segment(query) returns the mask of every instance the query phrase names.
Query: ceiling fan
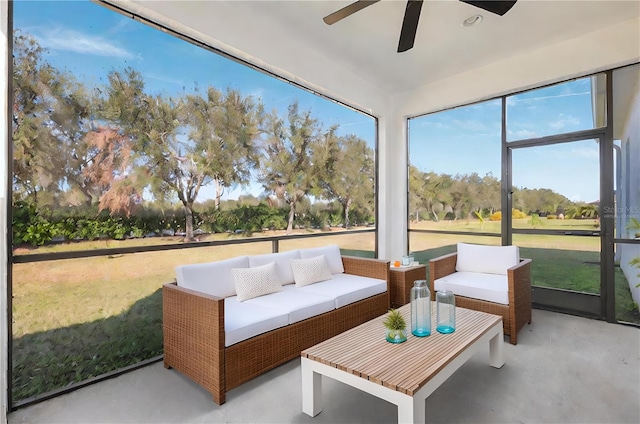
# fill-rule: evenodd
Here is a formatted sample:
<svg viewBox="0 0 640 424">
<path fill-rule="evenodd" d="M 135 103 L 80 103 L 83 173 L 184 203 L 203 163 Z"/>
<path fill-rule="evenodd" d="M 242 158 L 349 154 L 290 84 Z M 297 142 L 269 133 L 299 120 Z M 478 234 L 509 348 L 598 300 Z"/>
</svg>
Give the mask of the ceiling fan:
<svg viewBox="0 0 640 424">
<path fill-rule="evenodd" d="M 414 44 L 419 19 L 422 6 L 423 0 L 408 0 L 406 7 L 397 51 L 400 53 L 408 50 L 412 48 Z M 339 10 L 324 17 L 323 19 L 326 24 L 331 25 L 379 1 L 380 0 L 359 0 L 346 6 Z M 508 12 L 515 4 L 517 0 L 512 1 L 492 0 L 483 1 L 467 0 L 459 0 L 463 2 L 501 16 Z"/>
</svg>

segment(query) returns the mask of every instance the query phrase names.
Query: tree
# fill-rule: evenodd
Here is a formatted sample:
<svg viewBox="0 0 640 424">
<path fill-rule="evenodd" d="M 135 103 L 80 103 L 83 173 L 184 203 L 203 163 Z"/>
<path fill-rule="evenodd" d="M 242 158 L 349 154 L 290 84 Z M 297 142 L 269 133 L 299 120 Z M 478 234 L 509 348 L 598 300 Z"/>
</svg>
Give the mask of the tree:
<svg viewBox="0 0 640 424">
<path fill-rule="evenodd" d="M 29 199 L 33 204 L 43 203 L 43 195 L 47 197 L 46 203 L 54 203 L 61 192 L 64 185 L 74 183 L 71 179 L 75 149 L 81 149 L 81 140 L 88 129 L 89 100 L 82 86 L 67 73 L 62 73 L 43 59 L 45 51 L 33 37 L 16 30 L 14 36 L 13 94 L 12 115 L 13 161 L 13 186 L 15 195 L 23 199 Z"/>
<path fill-rule="evenodd" d="M 185 241 L 193 241 L 193 206 L 202 188 L 214 181 L 220 186 L 246 182 L 257 159 L 254 143 L 258 135 L 256 109 L 250 98 L 245 98 L 231 89 L 224 95 L 212 87 L 208 87 L 206 99 L 192 94 L 177 100 L 149 95 L 144 92 L 144 83 L 139 73 L 128 67 L 123 73 L 115 71 L 109 74 L 109 81 L 103 106 L 103 117 L 117 124 L 121 130 L 133 143 L 136 183 L 128 188 L 123 194 L 138 192 L 147 186 L 156 199 L 168 200 L 177 197 L 185 211 Z"/>
<path fill-rule="evenodd" d="M 409 213 L 412 217 L 415 213 L 415 221 L 419 223 L 421 210 L 431 207 L 425 197 L 425 189 L 426 179 L 424 173 L 414 166 L 409 164 L 408 180 L 409 190 Z"/>
<path fill-rule="evenodd" d="M 288 107 L 288 115 L 286 124 L 273 110 L 267 117 L 265 124 L 265 138 L 264 142 L 265 160 L 259 179 L 266 191 L 274 193 L 277 198 L 284 200 L 289 207 L 287 234 L 292 231 L 297 204 L 308 194 L 317 190 L 318 186 L 316 176 L 325 164 L 314 161 L 312 155 L 314 150 L 324 139 L 320 123 L 315 119 L 311 117 L 311 111 L 300 112 L 297 102 Z"/>
<path fill-rule="evenodd" d="M 84 136 L 84 152 L 80 155 L 73 156 L 79 164 L 77 171 L 73 173 L 76 187 L 80 189 L 90 201 L 97 197 L 99 204 L 99 210 L 109 210 L 111 215 L 122 214 L 129 216 L 133 210 L 141 201 L 142 197 L 136 187 L 135 180 L 135 175 L 131 175 L 131 157 L 133 146 L 132 140 L 113 128 L 99 126 Z"/>
<path fill-rule="evenodd" d="M 258 125 L 262 112 L 261 105 L 256 106 L 250 98 L 243 98 L 240 93 L 234 90 L 229 90 L 224 94 L 213 87 L 208 87 L 205 98 L 196 94 L 186 96 L 182 116 L 189 129 L 189 138 L 195 143 L 189 150 L 194 159 L 200 166 L 200 171 L 205 178 L 203 183 L 213 182 L 216 188 L 215 208 L 219 208 L 221 198 L 226 187 L 236 184 L 249 184 L 252 170 L 259 165 L 259 155 L 256 143 L 259 134 Z"/>
<path fill-rule="evenodd" d="M 323 197 L 330 201 L 336 199 L 343 208 L 345 228 L 350 228 L 349 212 L 352 206 L 356 205 L 371 210 L 374 197 L 374 152 L 363 140 L 353 135 L 342 137 L 335 137 L 333 133 L 329 133 L 326 140 L 335 139 L 335 146 L 329 147 L 333 143 L 327 142 L 322 150 L 326 152 L 325 160 L 319 163 L 327 163 L 321 176 L 320 183 L 323 189 Z M 316 158 L 322 156 L 316 154 Z"/>
</svg>

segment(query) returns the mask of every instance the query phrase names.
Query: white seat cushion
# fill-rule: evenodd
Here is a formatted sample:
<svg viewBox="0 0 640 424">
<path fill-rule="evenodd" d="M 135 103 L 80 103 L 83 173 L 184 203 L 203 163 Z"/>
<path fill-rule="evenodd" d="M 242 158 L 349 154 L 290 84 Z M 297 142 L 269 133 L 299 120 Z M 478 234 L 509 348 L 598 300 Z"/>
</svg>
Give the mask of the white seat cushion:
<svg viewBox="0 0 640 424">
<path fill-rule="evenodd" d="M 290 265 L 290 259 L 300 259 L 300 254 L 299 250 L 292 250 L 283 252 L 268 254 L 249 256 L 249 266 L 253 267 L 265 265 L 272 262 L 275 262 L 278 274 L 282 285 L 290 284 L 294 284 L 294 277 Z"/>
<path fill-rule="evenodd" d="M 472 272 L 494 274 L 507 275 L 507 269 L 519 264 L 519 250 L 517 246 L 495 246 L 479 245 L 463 243 L 457 243 L 457 252 L 456 271 L 461 272 Z"/>
<path fill-rule="evenodd" d="M 249 268 L 249 260 L 247 256 L 243 256 L 235 258 L 213 262 L 187 265 L 178 266 L 176 269 L 176 277 L 177 285 L 183 287 L 201 292 L 223 298 L 237 295 L 231 270 L 234 268 Z"/>
<path fill-rule="evenodd" d="M 344 267 L 342 261 L 342 257 L 338 245 L 330 245 L 328 246 L 314 248 L 300 249 L 300 256 L 302 259 L 306 259 L 324 255 L 330 270 L 331 274 L 335 274 L 344 273 Z"/>
<path fill-rule="evenodd" d="M 456 272 L 434 281 L 434 287 L 436 291 L 449 290 L 456 295 L 508 305 L 509 304 L 508 287 L 508 277 L 503 275 L 468 272 Z"/>
<path fill-rule="evenodd" d="M 225 311 L 224 315 L 225 323 L 225 346 L 230 346 L 241 341 L 249 339 L 257 335 L 285 326 L 289 324 L 289 318 L 287 312 L 276 309 L 261 307 L 254 304 L 249 304 L 250 301 L 239 302 L 236 296 L 225 298 Z"/>
<path fill-rule="evenodd" d="M 333 274 L 333 279 L 298 288 L 302 292 L 315 294 L 332 298 L 335 302 L 335 308 L 339 308 L 358 301 L 378 294 L 383 293 L 387 290 L 387 282 L 383 280 L 347 274 Z"/>
<path fill-rule="evenodd" d="M 277 310 L 288 315 L 290 324 L 327 312 L 335 309 L 335 303 L 332 298 L 301 292 L 300 289 L 292 285 L 283 286 L 284 290 L 248 300 L 244 303 Z"/>
</svg>

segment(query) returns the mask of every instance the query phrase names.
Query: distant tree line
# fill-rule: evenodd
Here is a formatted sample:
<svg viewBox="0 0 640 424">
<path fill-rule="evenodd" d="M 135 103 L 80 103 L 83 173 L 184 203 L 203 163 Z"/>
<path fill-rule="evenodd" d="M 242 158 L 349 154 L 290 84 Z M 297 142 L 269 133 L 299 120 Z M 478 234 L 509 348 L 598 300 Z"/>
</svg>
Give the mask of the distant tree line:
<svg viewBox="0 0 640 424">
<path fill-rule="evenodd" d="M 260 228 L 285 228 L 289 233 L 296 226 L 312 225 L 321 228 L 336 221 L 336 209 L 340 208 L 340 224 L 350 227 L 353 219 L 360 223 L 374 220 L 374 152 L 363 140 L 353 135 L 337 136 L 337 126 L 327 127 L 308 110 L 300 110 L 297 103 L 290 104 L 286 116 L 266 111 L 260 101 L 231 88 L 223 91 L 211 86 L 173 97 L 147 93 L 142 75 L 132 67 L 111 70 L 101 86 L 87 87 L 67 71 L 56 68 L 44 59 L 45 51 L 32 36 L 17 30 L 14 35 L 13 100 L 12 111 L 14 228 L 21 231 L 17 240 L 38 243 L 56 236 L 79 237 L 82 232 L 71 225 L 81 219 L 110 223 L 98 231 L 116 238 L 158 230 L 165 226 L 176 228 L 175 217 L 169 222 L 160 218 L 179 204 L 183 216 L 185 240 L 194 240 L 194 223 L 218 231 L 254 231 Z M 237 203 L 235 214 L 246 214 L 236 225 L 221 207 L 223 194 L 232 187 L 248 185 L 255 180 L 265 192 L 257 204 Z M 216 194 L 212 204 L 200 205 L 203 187 L 211 186 Z M 157 216 L 155 226 L 135 219 L 140 215 Z M 121 228 L 113 222 L 139 222 Z M 313 209 L 310 198 L 320 204 Z"/>
<path fill-rule="evenodd" d="M 437 221 L 444 219 L 456 220 L 461 218 L 468 219 L 489 218 L 501 210 L 501 181 L 489 173 L 481 177 L 477 173 L 453 175 L 424 172 L 412 165 L 409 168 L 409 218 L 414 221 L 428 220 Z M 598 218 L 598 205 L 574 202 L 564 196 L 549 189 L 531 189 L 514 187 L 512 196 L 513 208 L 529 215 L 548 216 L 561 214 L 568 219 Z"/>
</svg>

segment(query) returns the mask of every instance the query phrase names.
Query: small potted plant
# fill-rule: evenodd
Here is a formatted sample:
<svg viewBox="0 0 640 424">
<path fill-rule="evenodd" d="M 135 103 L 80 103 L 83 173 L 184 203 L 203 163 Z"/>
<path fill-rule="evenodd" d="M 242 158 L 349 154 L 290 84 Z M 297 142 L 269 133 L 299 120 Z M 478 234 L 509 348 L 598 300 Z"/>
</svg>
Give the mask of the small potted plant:
<svg viewBox="0 0 640 424">
<path fill-rule="evenodd" d="M 386 341 L 393 343 L 401 343 L 407 340 L 407 336 L 406 323 L 404 318 L 401 314 L 397 309 L 391 309 L 385 319 L 383 323 L 386 329 Z"/>
</svg>

